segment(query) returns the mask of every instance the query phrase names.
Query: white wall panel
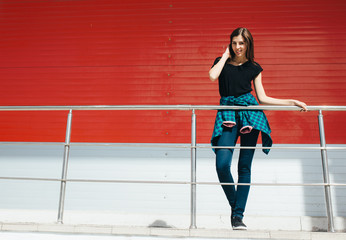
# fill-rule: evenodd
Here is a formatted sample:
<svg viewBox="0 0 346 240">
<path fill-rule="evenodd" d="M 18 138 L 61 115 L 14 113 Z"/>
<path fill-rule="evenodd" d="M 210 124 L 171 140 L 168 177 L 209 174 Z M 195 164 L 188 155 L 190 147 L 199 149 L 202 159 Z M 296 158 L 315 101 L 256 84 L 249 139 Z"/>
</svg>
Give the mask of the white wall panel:
<svg viewBox="0 0 346 240">
<path fill-rule="evenodd" d="M 74 223 L 136 225 L 148 226 L 156 220 L 164 220 L 168 225 L 189 227 L 190 199 L 190 186 L 182 184 L 168 184 L 90 183 L 68 182 L 67 187 L 65 207 L 65 221 Z M 87 147 L 74 145 L 71 149 L 68 172 L 68 178 L 77 179 L 106 179 L 164 181 L 190 181 L 190 149 L 125 147 Z M 299 186 L 252 186 L 245 215 L 250 222 L 257 218 L 282 219 L 281 229 L 285 229 L 284 219 L 300 222 L 302 217 L 326 217 L 323 187 Z M 0 200 L 0 221 L 15 219 L 31 219 L 31 221 L 56 221 L 54 211 L 57 214 L 60 183 L 56 182 L 49 182 L 6 180 L 0 180 L 0 190 L 3 194 Z M 267 156 L 258 150 L 255 155 L 252 179 L 254 183 L 322 183 L 320 152 L 316 150 L 287 150 L 289 151 L 274 150 Z M 61 174 L 63 148 L 59 146 L 22 146 L 0 145 L 0 176 L 59 178 Z M 229 207 L 220 185 L 197 185 L 197 220 L 201 227 L 211 221 L 215 227 L 226 227 L 228 223 Z M 214 160 L 214 153 L 209 149 L 199 149 L 197 155 L 197 180 L 201 182 L 217 182 Z M 342 170 L 346 167 L 344 159 L 344 151 L 328 151 L 331 180 L 341 183 L 346 183 L 346 177 Z M 345 187 L 332 187 L 333 204 L 335 217 L 346 218 L 346 194 Z M 39 212 L 48 216 L 43 219 L 35 214 Z M 234 159 L 236 164 L 237 150 Z M 5 217 L 1 212 L 6 213 Z"/>
</svg>

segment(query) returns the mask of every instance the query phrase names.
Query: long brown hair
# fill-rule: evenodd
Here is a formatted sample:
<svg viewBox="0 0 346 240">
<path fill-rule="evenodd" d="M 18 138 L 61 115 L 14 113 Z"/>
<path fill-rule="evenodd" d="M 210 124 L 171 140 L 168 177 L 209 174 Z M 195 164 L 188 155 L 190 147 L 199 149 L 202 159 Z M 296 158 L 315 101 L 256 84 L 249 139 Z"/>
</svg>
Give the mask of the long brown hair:
<svg viewBox="0 0 346 240">
<path fill-rule="evenodd" d="M 240 27 L 240 28 L 235 29 L 230 36 L 230 46 L 229 48 L 232 60 L 235 56 L 235 53 L 233 52 L 232 45 L 231 47 L 233 37 L 235 37 L 241 35 L 246 43 L 247 47 L 246 52 L 246 57 L 249 61 L 254 62 L 254 47 L 253 38 L 250 32 L 247 28 Z"/>
</svg>

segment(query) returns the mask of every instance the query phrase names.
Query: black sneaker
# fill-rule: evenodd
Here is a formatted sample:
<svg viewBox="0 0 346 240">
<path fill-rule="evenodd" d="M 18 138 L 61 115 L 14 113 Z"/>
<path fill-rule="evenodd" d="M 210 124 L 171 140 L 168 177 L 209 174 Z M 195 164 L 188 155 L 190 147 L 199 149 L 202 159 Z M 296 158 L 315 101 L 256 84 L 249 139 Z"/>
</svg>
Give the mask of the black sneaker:
<svg viewBox="0 0 346 240">
<path fill-rule="evenodd" d="M 231 223 L 233 230 L 247 230 L 247 226 L 245 225 L 240 217 L 234 216 L 236 217 L 232 217 L 231 219 Z"/>
</svg>

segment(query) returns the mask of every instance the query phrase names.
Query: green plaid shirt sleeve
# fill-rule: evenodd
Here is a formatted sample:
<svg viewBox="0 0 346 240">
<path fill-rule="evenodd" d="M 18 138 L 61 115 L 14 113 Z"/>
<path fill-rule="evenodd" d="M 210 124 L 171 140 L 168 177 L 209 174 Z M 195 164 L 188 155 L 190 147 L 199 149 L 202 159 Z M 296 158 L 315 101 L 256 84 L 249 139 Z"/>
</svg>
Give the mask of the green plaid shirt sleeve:
<svg viewBox="0 0 346 240">
<path fill-rule="evenodd" d="M 259 110 L 240 110 L 238 112 L 240 120 L 243 126 L 251 126 L 255 129 L 261 131 L 262 141 L 262 147 L 272 147 L 272 140 L 270 135 L 271 131 L 267 118 L 263 111 Z M 235 122 L 235 111 L 231 110 L 219 110 L 216 115 L 214 126 L 214 130 L 212 135 L 211 142 L 212 146 L 217 146 L 218 138 L 222 135 L 223 127 L 222 125 L 224 121 L 230 121 Z M 234 105 L 241 106 L 258 105 L 258 104 L 255 98 L 251 93 L 247 93 L 236 98 L 232 96 L 226 97 L 222 97 L 220 100 L 220 105 Z M 269 154 L 270 149 L 263 148 L 263 152 L 266 154 Z"/>
</svg>

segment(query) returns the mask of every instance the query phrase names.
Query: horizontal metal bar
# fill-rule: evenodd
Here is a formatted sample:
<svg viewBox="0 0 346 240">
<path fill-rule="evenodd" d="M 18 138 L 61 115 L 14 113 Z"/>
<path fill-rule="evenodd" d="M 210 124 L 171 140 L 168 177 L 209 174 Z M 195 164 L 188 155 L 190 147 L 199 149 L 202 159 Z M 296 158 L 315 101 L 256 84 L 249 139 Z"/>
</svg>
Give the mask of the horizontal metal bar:
<svg viewBox="0 0 346 240">
<path fill-rule="evenodd" d="M 13 180 L 30 181 L 46 181 L 61 182 L 62 180 L 63 179 L 47 178 L 42 178 L 26 177 L 0 177 L 0 180 Z"/>
<path fill-rule="evenodd" d="M 328 184 L 322 183 L 227 183 L 209 182 L 196 182 L 196 184 L 203 185 L 233 185 L 238 186 L 236 185 L 243 186 L 324 186 L 328 185 L 329 186 L 345 186 L 346 188 L 346 183 L 332 183 Z"/>
<path fill-rule="evenodd" d="M 292 147 L 283 146 L 261 147 L 248 147 L 242 146 L 244 147 L 238 146 L 197 146 L 197 148 L 204 148 L 223 149 L 277 149 L 296 150 L 346 150 L 346 147 Z"/>
<path fill-rule="evenodd" d="M 61 145 L 63 146 L 66 144 L 62 142 L 0 142 L 0 145 L 44 145 L 57 146 Z"/>
<path fill-rule="evenodd" d="M 295 106 L 283 106 L 269 105 L 245 106 L 231 106 L 209 105 L 81 105 L 79 106 L 0 106 L 0 111 L 41 111 L 70 110 L 194 110 L 223 110 L 227 109 L 240 110 L 261 110 L 284 111 L 298 111 L 302 109 Z M 346 106 L 308 106 L 308 111 L 317 111 L 321 110 L 326 111 L 346 111 Z"/>
<path fill-rule="evenodd" d="M 22 177 L 0 177 L 0 180 L 10 180 L 33 181 L 40 181 L 69 182 L 92 183 L 119 183 L 142 184 L 185 184 L 189 185 L 193 184 L 204 185 L 234 185 L 267 186 L 327 186 L 325 185 L 332 186 L 346 186 L 346 183 L 332 183 L 328 184 L 322 183 L 230 183 L 208 182 L 201 182 L 179 181 L 171 181 L 137 180 L 111 180 L 107 179 L 103 180 L 99 179 L 66 179 L 44 178 Z"/>
<path fill-rule="evenodd" d="M 80 142 L 82 143 L 70 143 L 67 145 L 74 146 L 94 146 L 99 147 L 103 146 L 112 147 L 132 147 L 136 148 L 138 147 L 145 148 L 149 148 L 153 147 L 158 148 L 183 148 L 190 149 L 192 145 L 188 144 L 155 144 L 149 143 L 151 144 L 139 143 L 84 143 Z M 61 143 L 57 142 L 0 142 L 0 145 L 54 145 L 61 145 L 63 146 L 68 144 L 62 142 Z"/>
<path fill-rule="evenodd" d="M 254 147 L 228 146 L 210 146 L 209 144 L 203 145 L 200 144 L 196 146 L 191 146 L 191 144 L 153 144 L 131 143 L 70 143 L 69 146 L 94 146 L 99 147 L 103 146 L 114 147 L 131 147 L 138 148 L 136 147 L 145 148 L 178 148 L 189 149 L 193 148 L 208 149 L 213 149 L 211 148 L 218 149 L 222 148 L 231 149 L 275 149 L 298 150 L 346 150 L 346 147 L 330 147 L 332 146 L 322 147 L 318 146 L 314 147 L 287 146 L 282 146 L 262 147 L 258 146 Z M 60 145 L 64 146 L 66 143 L 52 142 L 0 142 L 0 145 L 52 145 L 52 146 L 56 145 Z"/>
<path fill-rule="evenodd" d="M 152 147 L 159 148 L 184 148 L 189 149 L 191 148 L 191 144 L 159 144 L 151 143 L 147 144 L 143 143 L 70 143 L 71 145 L 76 146 L 99 146 L 118 147 L 131 147 L 138 148 L 136 147 L 147 148 L 154 148 Z"/>
</svg>

